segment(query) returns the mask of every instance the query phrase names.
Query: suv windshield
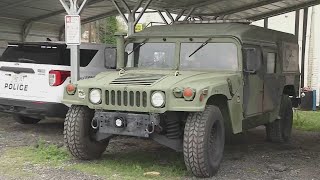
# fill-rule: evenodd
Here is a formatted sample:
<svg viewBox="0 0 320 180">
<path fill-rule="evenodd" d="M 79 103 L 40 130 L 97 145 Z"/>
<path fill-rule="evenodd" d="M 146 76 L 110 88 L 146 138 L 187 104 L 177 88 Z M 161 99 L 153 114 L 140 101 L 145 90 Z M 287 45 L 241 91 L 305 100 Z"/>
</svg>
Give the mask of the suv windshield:
<svg viewBox="0 0 320 180">
<path fill-rule="evenodd" d="M 130 53 L 134 50 L 134 67 L 145 68 L 151 68 L 170 69 L 174 69 L 175 43 L 143 43 L 141 44 L 134 44 L 133 50 L 132 48 L 132 44 L 127 45 L 127 52 Z"/>
<path fill-rule="evenodd" d="M 201 69 L 208 69 L 219 70 L 234 71 L 238 70 L 238 61 L 237 48 L 235 44 L 231 43 L 181 43 L 180 62 L 180 70 Z"/>
</svg>

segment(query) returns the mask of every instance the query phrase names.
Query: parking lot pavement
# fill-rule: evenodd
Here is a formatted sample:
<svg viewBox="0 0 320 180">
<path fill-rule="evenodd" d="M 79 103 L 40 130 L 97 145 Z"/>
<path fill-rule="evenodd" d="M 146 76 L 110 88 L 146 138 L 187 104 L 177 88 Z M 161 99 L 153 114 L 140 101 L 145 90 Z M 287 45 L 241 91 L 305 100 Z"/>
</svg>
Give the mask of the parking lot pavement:
<svg viewBox="0 0 320 180">
<path fill-rule="evenodd" d="M 217 176 L 211 179 L 305 179 L 319 179 L 320 175 L 320 133 L 310 132 L 294 131 L 291 143 L 283 145 L 267 143 L 265 140 L 264 128 L 258 128 L 248 132 L 242 139 L 241 143 L 227 144 L 223 162 Z M 48 120 L 42 121 L 38 124 L 34 125 L 22 125 L 14 122 L 11 116 L 6 114 L 0 114 L 0 159 L 4 150 L 9 147 L 14 147 L 31 146 L 41 139 L 54 144 L 63 144 L 63 120 Z M 102 179 L 102 177 L 89 175 L 83 172 L 52 168 L 37 165 L 39 166 L 31 166 L 29 170 L 37 175 L 31 179 Z M 159 146 L 155 143 L 149 142 L 155 146 L 145 146 L 144 143 L 140 143 L 142 140 L 137 139 L 133 141 L 132 139 L 121 138 L 115 140 L 110 143 L 109 152 L 118 147 L 121 147 L 121 151 L 125 151 L 134 149 L 138 150 L 153 148 L 153 152 Z M 13 179 L 11 178 L 0 175 L 0 179 Z M 188 179 L 189 177 L 181 177 Z"/>
</svg>

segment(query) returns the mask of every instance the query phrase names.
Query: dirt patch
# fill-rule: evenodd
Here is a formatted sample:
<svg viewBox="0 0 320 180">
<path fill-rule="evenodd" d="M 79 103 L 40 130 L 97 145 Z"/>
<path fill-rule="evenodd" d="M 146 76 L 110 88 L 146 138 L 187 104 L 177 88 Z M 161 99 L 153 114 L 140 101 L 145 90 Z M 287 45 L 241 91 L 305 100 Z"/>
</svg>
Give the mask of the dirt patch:
<svg viewBox="0 0 320 180">
<path fill-rule="evenodd" d="M 302 179 L 319 179 L 320 175 L 320 133 L 298 131 L 294 131 L 292 140 L 290 143 L 282 145 L 269 143 L 265 141 L 265 135 L 264 128 L 258 128 L 248 132 L 245 136 L 242 137 L 241 143 L 227 145 L 223 161 L 219 173 L 213 179 Z M 6 147 L 17 147 L 28 146 L 36 144 L 40 139 L 55 144 L 63 144 L 63 120 L 55 119 L 45 120 L 35 125 L 22 125 L 15 122 L 10 115 L 4 114 L 0 114 L 0 158 L 3 152 Z M 83 172 L 68 170 L 62 167 L 58 168 L 47 167 L 42 165 L 26 164 L 22 170 L 25 174 L 30 174 L 30 178 L 26 175 L 21 177 L 0 175 L 0 179 L 103 179 L 102 177 L 90 175 Z M 138 152 L 142 150 L 157 152 L 168 149 L 152 141 L 145 140 L 134 138 L 116 138 L 111 141 L 106 153 L 123 152 Z M 180 177 L 186 179 L 193 177 Z M 76 161 L 71 163 L 78 163 Z"/>
</svg>

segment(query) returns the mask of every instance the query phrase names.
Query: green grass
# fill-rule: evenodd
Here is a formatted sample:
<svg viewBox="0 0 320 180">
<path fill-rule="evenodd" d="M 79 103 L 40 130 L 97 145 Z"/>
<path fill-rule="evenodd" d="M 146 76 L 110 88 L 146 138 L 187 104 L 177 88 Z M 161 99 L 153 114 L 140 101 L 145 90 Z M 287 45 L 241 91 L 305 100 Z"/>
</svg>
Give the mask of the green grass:
<svg viewBox="0 0 320 180">
<path fill-rule="evenodd" d="M 78 163 L 71 166 L 70 168 L 97 175 L 105 177 L 109 179 L 150 179 L 150 177 L 145 177 L 143 174 L 147 172 L 153 172 L 151 171 L 159 172 L 160 176 L 153 177 L 153 179 L 181 179 L 181 176 L 186 176 L 186 170 L 183 162 L 183 158 L 181 153 L 176 153 L 171 151 L 157 152 L 137 152 L 133 152 L 108 154 L 104 155 L 102 159 L 96 161 L 84 163 Z"/>
<path fill-rule="evenodd" d="M 320 111 L 296 111 L 294 114 L 294 128 L 297 129 L 307 131 L 320 131 Z"/>
<path fill-rule="evenodd" d="M 0 173 L 10 176 L 21 177 L 32 176 L 32 173 L 19 170 L 24 168 L 28 164 L 55 167 L 63 168 L 67 170 L 77 170 L 88 174 L 101 176 L 107 179 L 180 179 L 187 174 L 183 161 L 182 153 L 177 153 L 167 149 L 159 152 L 146 151 L 118 152 L 107 153 L 103 155 L 102 159 L 94 161 L 74 161 L 65 148 L 60 148 L 55 145 L 47 144 L 41 140 L 36 146 L 32 147 L 31 146 L 14 148 L 8 148 L 1 157 L 0 164 Z M 161 176 L 144 176 L 144 173 L 153 171 L 159 172 Z"/>
</svg>

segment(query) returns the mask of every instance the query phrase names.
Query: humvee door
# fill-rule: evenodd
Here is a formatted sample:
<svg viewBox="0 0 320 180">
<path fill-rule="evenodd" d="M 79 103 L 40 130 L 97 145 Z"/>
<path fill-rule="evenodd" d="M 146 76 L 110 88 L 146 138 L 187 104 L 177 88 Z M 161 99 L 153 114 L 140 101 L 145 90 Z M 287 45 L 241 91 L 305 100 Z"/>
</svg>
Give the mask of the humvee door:
<svg viewBox="0 0 320 180">
<path fill-rule="evenodd" d="M 243 96 L 244 102 L 243 106 L 244 108 L 244 113 L 245 117 L 249 117 L 258 115 L 262 113 L 263 111 L 262 105 L 263 103 L 263 76 L 264 74 L 262 66 L 262 54 L 261 50 L 259 46 L 248 46 L 243 48 L 244 80 L 244 98 Z"/>
</svg>

